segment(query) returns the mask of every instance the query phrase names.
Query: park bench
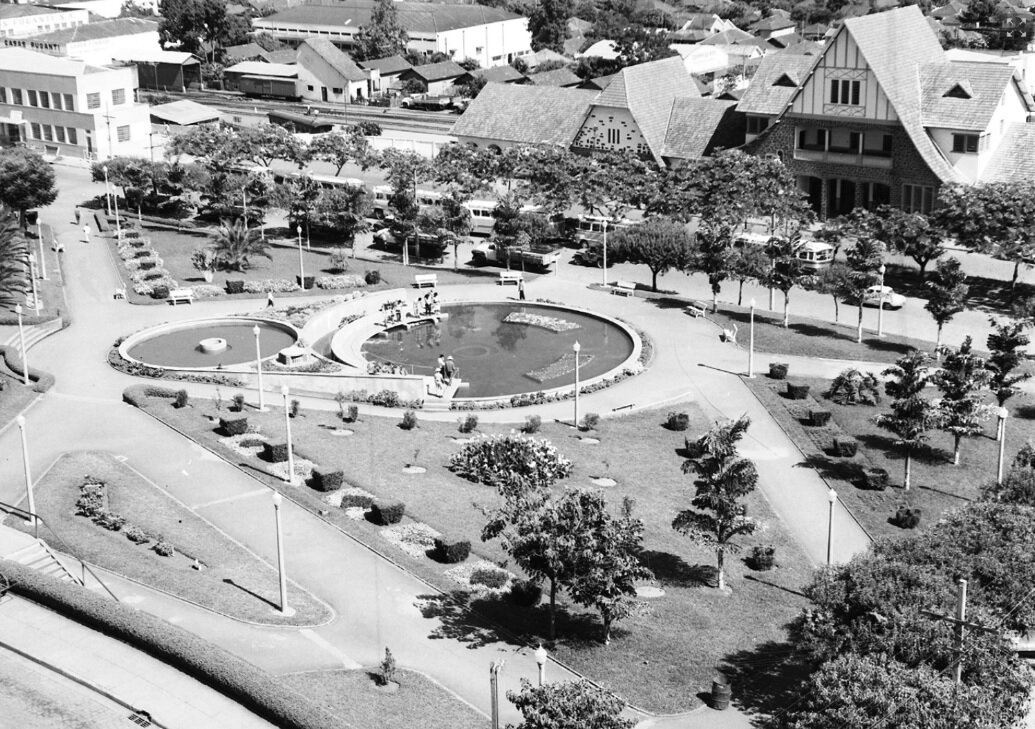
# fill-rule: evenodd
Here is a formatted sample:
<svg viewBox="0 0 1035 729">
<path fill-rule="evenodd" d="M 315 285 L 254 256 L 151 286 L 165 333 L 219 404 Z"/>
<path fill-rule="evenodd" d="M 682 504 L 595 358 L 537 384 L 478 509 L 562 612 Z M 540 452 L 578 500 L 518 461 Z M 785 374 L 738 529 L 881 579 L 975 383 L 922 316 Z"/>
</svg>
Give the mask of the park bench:
<svg viewBox="0 0 1035 729">
<path fill-rule="evenodd" d="M 421 288 L 427 286 L 433 287 L 437 286 L 437 274 L 418 274 L 414 276 L 414 287 Z"/>
<path fill-rule="evenodd" d="M 126 299 L 126 288 L 123 284 L 115 288 L 113 294 L 113 299 L 117 300 L 122 299 L 122 300 Z"/>
<path fill-rule="evenodd" d="M 184 289 L 174 289 L 169 292 L 169 301 L 172 306 L 181 303 L 191 304 L 193 299 L 193 291 L 188 288 Z"/>
<path fill-rule="evenodd" d="M 707 312 L 707 306 L 699 302 L 691 302 L 687 307 L 687 311 L 693 318 L 703 317 Z"/>
<path fill-rule="evenodd" d="M 634 294 L 636 287 L 635 283 L 620 280 L 613 283 L 612 293 L 614 294 L 628 297 Z"/>
<path fill-rule="evenodd" d="M 523 277 L 522 273 L 517 271 L 500 271 L 498 281 L 499 285 L 505 285 L 512 282 L 515 286 L 519 284 Z"/>
</svg>

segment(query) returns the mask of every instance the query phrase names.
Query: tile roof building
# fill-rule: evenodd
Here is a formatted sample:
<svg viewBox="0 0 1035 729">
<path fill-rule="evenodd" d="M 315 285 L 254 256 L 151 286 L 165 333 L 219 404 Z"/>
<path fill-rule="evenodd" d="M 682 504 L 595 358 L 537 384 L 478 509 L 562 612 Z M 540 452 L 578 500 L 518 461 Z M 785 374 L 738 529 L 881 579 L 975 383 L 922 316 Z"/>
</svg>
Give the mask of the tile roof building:
<svg viewBox="0 0 1035 729">
<path fill-rule="evenodd" d="M 580 129 L 598 92 L 555 87 L 488 83 L 453 126 L 450 133 L 462 143 L 482 147 L 499 149 L 525 144 L 548 144 L 569 147 Z"/>
<path fill-rule="evenodd" d="M 1 4 L 0 9 L 0 37 L 25 37 L 64 29 L 89 22 L 89 14 L 86 10 L 76 9 L 66 10 L 35 5 L 19 4 Z"/>
<path fill-rule="evenodd" d="M 751 145 L 756 152 L 780 155 L 816 208 L 824 216 L 842 215 L 856 208 L 890 204 L 907 210 L 925 212 L 932 208 L 940 184 L 952 182 L 974 183 L 1022 174 L 1035 178 L 1032 167 L 1025 174 L 1009 160 L 1032 153 L 1020 147 L 1032 139 L 1027 124 L 1032 99 L 1010 65 L 949 61 L 918 7 L 910 6 L 847 20 L 812 63 L 804 80 L 781 74 L 781 61 L 764 62 L 753 86 L 738 107 L 748 115 L 750 133 L 752 117 L 765 117 L 770 124 Z"/>
<path fill-rule="evenodd" d="M 580 84 L 583 80 L 570 69 L 565 67 L 537 73 L 534 73 L 528 76 L 528 83 L 539 86 L 572 87 Z"/>
<path fill-rule="evenodd" d="M 720 150 L 738 147 L 744 143 L 744 123 L 743 114 L 737 111 L 737 102 L 705 98 L 682 97 L 674 100 L 661 154 L 667 166 L 674 167 L 685 161 L 711 155 Z"/>
<path fill-rule="evenodd" d="M 302 98 L 316 101 L 346 103 L 369 97 L 380 90 L 380 74 L 376 71 L 362 69 L 352 59 L 329 40 L 324 38 L 310 38 L 301 42 L 297 49 L 295 65 L 299 68 L 300 90 Z"/>
<path fill-rule="evenodd" d="M 118 19 L 88 23 L 26 38 L 4 38 L 5 45 L 55 56 L 71 58 L 95 65 L 107 65 L 117 58 L 126 54 L 145 53 L 161 50 L 158 35 L 158 21 L 139 18 L 122 18 Z"/>
</svg>

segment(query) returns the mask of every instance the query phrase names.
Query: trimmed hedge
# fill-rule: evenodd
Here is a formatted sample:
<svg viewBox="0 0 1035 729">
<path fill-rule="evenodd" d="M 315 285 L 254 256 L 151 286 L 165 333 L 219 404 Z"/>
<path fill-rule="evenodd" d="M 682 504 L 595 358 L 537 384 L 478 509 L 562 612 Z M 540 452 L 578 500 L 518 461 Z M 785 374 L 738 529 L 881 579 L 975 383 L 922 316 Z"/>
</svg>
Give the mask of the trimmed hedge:
<svg viewBox="0 0 1035 729">
<path fill-rule="evenodd" d="M 769 376 L 771 379 L 782 380 L 786 378 L 789 370 L 789 364 L 783 363 L 769 363 Z"/>
<path fill-rule="evenodd" d="M 317 470 L 313 470 L 311 478 L 311 486 L 316 490 L 322 492 L 328 492 L 337 490 L 342 487 L 344 480 L 344 475 L 342 471 L 338 471 L 322 472 Z"/>
<path fill-rule="evenodd" d="M 871 467 L 864 470 L 861 486 L 866 489 L 883 491 L 889 486 L 889 474 L 886 469 L 875 467 Z"/>
<path fill-rule="evenodd" d="M 689 415 L 684 412 L 677 413 L 675 412 L 669 412 L 666 418 L 665 427 L 670 430 L 675 431 L 686 431 L 689 426 Z"/>
<path fill-rule="evenodd" d="M 826 426 L 829 422 L 832 416 L 831 412 L 827 410 L 810 410 L 808 415 L 807 424 L 813 427 L 819 427 Z"/>
<path fill-rule="evenodd" d="M 239 418 L 220 418 L 220 427 L 227 435 L 232 436 L 242 435 L 246 433 L 248 428 L 248 417 L 241 417 Z"/>
<path fill-rule="evenodd" d="M 370 517 L 373 522 L 379 525 L 386 526 L 396 524 L 400 522 L 405 512 L 405 503 L 397 502 L 399 503 L 383 504 L 374 503 L 371 508 Z"/>
<path fill-rule="evenodd" d="M 858 449 L 858 442 L 850 438 L 835 438 L 833 442 L 833 450 L 835 455 L 846 458 L 855 456 Z"/>
<path fill-rule="evenodd" d="M 244 280 L 227 280 L 225 286 L 227 294 L 241 294 L 245 292 L 245 284 Z"/>
<path fill-rule="evenodd" d="M 811 386 L 807 384 L 801 384 L 787 383 L 787 395 L 789 399 L 796 400 L 804 400 L 807 396 Z"/>
<path fill-rule="evenodd" d="M 345 509 L 353 507 L 367 509 L 371 508 L 374 504 L 374 497 L 363 494 L 354 494 L 344 494 L 341 503 L 341 508 Z"/>
<path fill-rule="evenodd" d="M 277 463 L 288 461 L 288 448 L 286 443 L 271 443 L 267 442 L 263 444 L 262 458 L 268 462 Z"/>
<path fill-rule="evenodd" d="M 286 688 L 273 676 L 217 646 L 157 617 L 119 603 L 73 584 L 53 579 L 10 561 L 0 560 L 0 570 L 11 584 L 11 592 L 44 606 L 89 628 L 121 641 L 179 670 L 223 694 L 274 725 L 288 729 L 349 729 L 348 724 L 323 710 L 303 696 Z"/>
<path fill-rule="evenodd" d="M 467 559 L 470 553 L 471 545 L 469 540 L 454 540 L 440 537 L 434 539 L 434 547 L 431 557 L 437 561 L 448 564 L 453 564 L 461 562 Z"/>
<path fill-rule="evenodd" d="M 41 393 L 47 392 L 55 384 L 55 378 L 51 373 L 29 366 L 28 371 L 29 380 L 33 383 L 33 391 Z M 20 378 L 25 371 L 24 363 L 17 348 L 13 346 L 0 345 L 0 351 L 8 368 Z"/>
<path fill-rule="evenodd" d="M 912 508 L 904 507 L 898 509 L 893 517 L 889 521 L 893 524 L 903 529 L 914 529 L 919 525 L 921 517 L 921 508 Z"/>
<path fill-rule="evenodd" d="M 532 608 L 538 605 L 542 597 L 543 590 L 541 586 L 533 580 L 514 580 L 511 585 L 508 595 L 510 600 L 516 605 L 527 608 Z"/>
</svg>

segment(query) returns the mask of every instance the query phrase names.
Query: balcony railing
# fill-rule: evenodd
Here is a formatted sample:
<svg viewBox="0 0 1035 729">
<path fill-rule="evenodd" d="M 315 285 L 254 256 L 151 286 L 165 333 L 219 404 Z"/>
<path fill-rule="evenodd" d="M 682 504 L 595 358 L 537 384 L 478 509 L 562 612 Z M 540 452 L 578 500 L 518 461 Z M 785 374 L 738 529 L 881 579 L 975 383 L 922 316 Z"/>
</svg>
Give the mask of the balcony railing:
<svg viewBox="0 0 1035 729">
<path fill-rule="evenodd" d="M 794 155 L 795 160 L 867 167 L 873 168 L 888 169 L 892 168 L 892 159 L 888 153 L 881 151 L 867 151 L 863 153 L 829 150 L 804 147 L 795 148 Z"/>
</svg>

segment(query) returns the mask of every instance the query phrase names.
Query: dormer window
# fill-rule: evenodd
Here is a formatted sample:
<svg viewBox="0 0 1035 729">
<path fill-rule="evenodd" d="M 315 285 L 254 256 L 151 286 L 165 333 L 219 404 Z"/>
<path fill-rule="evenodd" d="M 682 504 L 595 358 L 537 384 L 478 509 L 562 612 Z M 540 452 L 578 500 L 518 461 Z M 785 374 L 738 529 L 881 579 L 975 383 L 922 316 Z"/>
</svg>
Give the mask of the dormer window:
<svg viewBox="0 0 1035 729">
<path fill-rule="evenodd" d="M 830 83 L 830 103 L 842 105 L 859 105 L 861 94 L 861 82 L 857 80 L 843 79 L 833 79 Z"/>
<path fill-rule="evenodd" d="M 796 88 L 799 84 L 787 74 L 784 73 L 773 83 L 773 86 L 778 87 L 783 87 Z"/>
<path fill-rule="evenodd" d="M 973 98 L 973 91 L 970 82 L 966 80 L 963 80 L 953 85 L 943 96 L 949 98 L 969 99 Z"/>
<path fill-rule="evenodd" d="M 976 154 L 979 150 L 979 135 L 973 134 L 953 134 L 953 146 L 952 151 L 955 153 Z"/>
</svg>

